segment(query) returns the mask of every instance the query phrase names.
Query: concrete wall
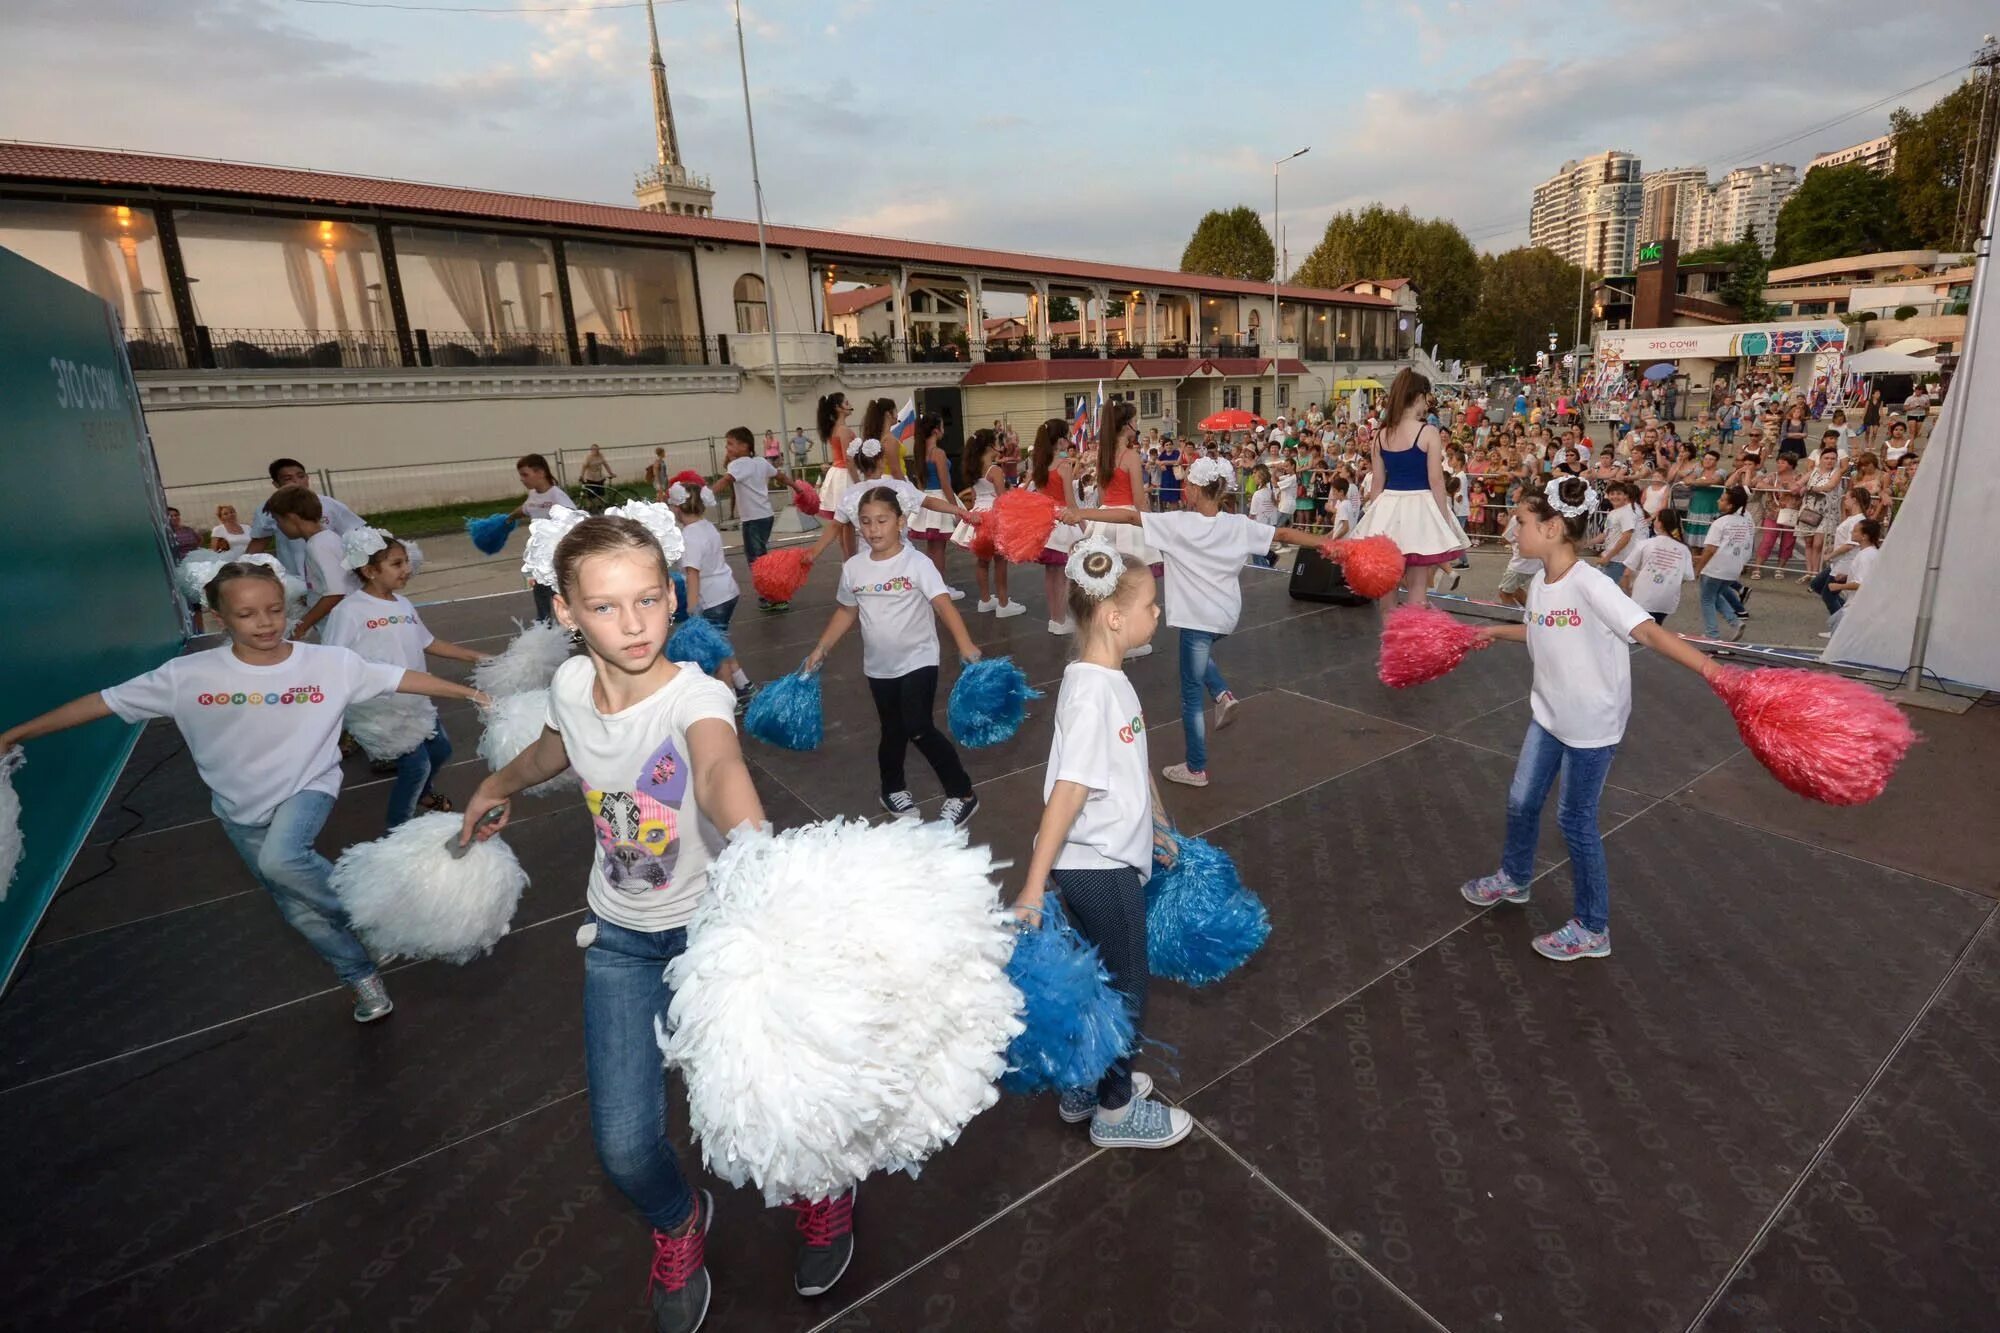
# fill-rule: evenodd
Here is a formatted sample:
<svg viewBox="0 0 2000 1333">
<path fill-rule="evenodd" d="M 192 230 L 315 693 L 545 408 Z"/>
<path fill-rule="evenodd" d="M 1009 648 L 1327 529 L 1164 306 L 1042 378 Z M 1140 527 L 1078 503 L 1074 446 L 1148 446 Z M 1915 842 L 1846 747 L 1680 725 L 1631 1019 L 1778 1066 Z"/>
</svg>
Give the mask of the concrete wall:
<svg viewBox="0 0 2000 1333">
<path fill-rule="evenodd" d="M 759 254 L 756 246 L 704 242 L 695 249 L 696 281 L 708 334 L 736 335 L 734 287 L 738 279 L 746 274 L 761 276 Z M 802 251 L 772 248 L 768 251 L 771 270 L 771 290 L 766 294 L 774 327 L 780 331 L 812 331 L 817 328 L 813 311 L 813 277 Z"/>
</svg>

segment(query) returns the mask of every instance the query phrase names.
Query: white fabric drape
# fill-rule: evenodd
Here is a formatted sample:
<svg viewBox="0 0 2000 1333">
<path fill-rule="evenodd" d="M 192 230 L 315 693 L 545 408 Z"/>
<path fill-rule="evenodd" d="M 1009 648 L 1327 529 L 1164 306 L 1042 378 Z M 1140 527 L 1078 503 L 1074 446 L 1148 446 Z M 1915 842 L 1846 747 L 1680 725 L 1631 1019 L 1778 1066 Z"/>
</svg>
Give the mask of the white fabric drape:
<svg viewBox="0 0 2000 1333">
<path fill-rule="evenodd" d="M 122 327 L 130 327 L 126 297 L 111 242 L 108 237 L 86 231 L 79 234 L 84 275 L 90 292 L 111 304 Z"/>
<path fill-rule="evenodd" d="M 319 330 L 318 304 L 312 258 L 305 246 L 296 242 L 285 242 L 282 247 L 282 256 L 291 295 L 304 326 L 310 333 L 317 334 Z"/>
<path fill-rule="evenodd" d="M 367 274 L 362 253 L 357 250 L 348 250 L 347 255 L 349 278 L 353 290 L 357 295 L 362 328 L 367 333 L 373 333 L 377 330 L 374 305 L 368 289 Z"/>
<path fill-rule="evenodd" d="M 540 263 L 516 261 L 511 264 L 517 295 L 517 309 L 520 313 L 520 330 L 531 335 L 539 335 L 542 330 Z"/>
<path fill-rule="evenodd" d="M 476 260 L 432 255 L 425 258 L 434 276 L 469 333 L 484 336 L 488 328 L 481 269 Z"/>
<path fill-rule="evenodd" d="M 324 278 L 330 306 L 338 333 L 344 336 L 351 332 L 337 262 L 336 252 L 330 248 L 324 248 L 319 253 L 324 271 Z"/>
<path fill-rule="evenodd" d="M 581 279 L 597 318 L 611 337 L 622 336 L 616 313 L 617 302 L 614 285 L 615 270 L 601 266 L 574 265 L 571 271 Z"/>
<path fill-rule="evenodd" d="M 480 290 L 487 314 L 487 327 L 491 328 L 497 336 L 507 331 L 500 291 L 496 264 L 490 261 L 479 261 L 479 280 Z"/>
</svg>

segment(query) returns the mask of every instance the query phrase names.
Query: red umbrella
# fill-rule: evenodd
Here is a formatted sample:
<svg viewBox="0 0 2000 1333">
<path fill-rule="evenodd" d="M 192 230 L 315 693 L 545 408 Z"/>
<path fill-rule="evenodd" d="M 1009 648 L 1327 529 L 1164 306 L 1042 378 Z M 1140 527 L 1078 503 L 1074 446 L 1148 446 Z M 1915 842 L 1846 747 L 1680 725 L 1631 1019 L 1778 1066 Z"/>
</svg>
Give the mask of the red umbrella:
<svg viewBox="0 0 2000 1333">
<path fill-rule="evenodd" d="M 1243 431 L 1264 423 L 1263 419 L 1246 410 L 1238 409 L 1222 409 L 1199 422 L 1200 429 L 1207 431 Z"/>
</svg>

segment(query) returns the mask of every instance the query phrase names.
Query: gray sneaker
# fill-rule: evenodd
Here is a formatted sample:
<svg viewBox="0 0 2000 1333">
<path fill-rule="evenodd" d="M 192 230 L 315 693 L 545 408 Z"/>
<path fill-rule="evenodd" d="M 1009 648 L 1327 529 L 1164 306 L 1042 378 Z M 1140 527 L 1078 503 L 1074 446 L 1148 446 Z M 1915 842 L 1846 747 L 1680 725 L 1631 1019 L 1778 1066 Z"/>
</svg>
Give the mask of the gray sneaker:
<svg viewBox="0 0 2000 1333">
<path fill-rule="evenodd" d="M 1097 1108 L 1097 1095 L 1095 1087 L 1064 1090 L 1059 1099 L 1059 1116 L 1065 1124 L 1076 1124 L 1093 1118 Z M 1148 1096 L 1153 1090 L 1153 1082 L 1147 1074 L 1135 1072 L 1131 1079 L 1132 1095 L 1135 1099 Z"/>
<path fill-rule="evenodd" d="M 1502 870 L 1463 884 L 1460 892 L 1464 899 L 1475 906 L 1488 907 L 1503 901 L 1516 904 L 1526 904 L 1531 900 L 1530 886 L 1516 883 Z"/>
<path fill-rule="evenodd" d="M 1102 1110 L 1092 1116 L 1090 1136 L 1093 1145 L 1105 1148 L 1164 1148 L 1180 1142 L 1191 1130 L 1194 1121 L 1186 1111 L 1135 1095 L 1124 1109 L 1124 1116 L 1115 1122 L 1109 1121 Z"/>
<path fill-rule="evenodd" d="M 373 974 L 351 985 L 357 999 L 352 1016 L 357 1023 L 370 1023 L 387 1016 L 393 1011 L 394 1005 L 379 974 Z"/>
<path fill-rule="evenodd" d="M 705 1240 L 712 1224 L 713 1198 L 706 1189 L 696 1192 L 697 1223 L 687 1235 L 675 1237 L 656 1230 L 652 1233 L 655 1249 L 649 1284 L 655 1333 L 693 1333 L 701 1327 L 709 1308 L 712 1288 L 705 1266 Z"/>
<path fill-rule="evenodd" d="M 1563 962 L 1589 958 L 1601 958 L 1610 956 L 1611 948 L 1608 932 L 1592 932 L 1574 918 L 1558 930 L 1536 938 L 1531 943 L 1537 953 L 1554 961 Z"/>
</svg>

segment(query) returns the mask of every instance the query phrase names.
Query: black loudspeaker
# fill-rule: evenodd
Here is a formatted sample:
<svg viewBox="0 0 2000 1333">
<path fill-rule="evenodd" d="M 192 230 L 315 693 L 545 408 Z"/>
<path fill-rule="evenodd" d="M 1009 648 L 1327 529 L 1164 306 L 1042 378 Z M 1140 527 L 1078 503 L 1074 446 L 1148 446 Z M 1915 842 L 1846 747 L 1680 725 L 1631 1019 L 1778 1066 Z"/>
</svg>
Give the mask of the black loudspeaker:
<svg viewBox="0 0 2000 1333">
<path fill-rule="evenodd" d="M 1350 606 L 1366 605 L 1369 600 L 1349 589 L 1342 567 L 1324 557 L 1316 548 L 1300 548 L 1296 554 L 1289 585 L 1289 595 L 1294 599 Z"/>
<path fill-rule="evenodd" d="M 941 444 L 956 468 L 962 459 L 965 436 L 961 390 L 953 388 L 922 388 L 916 392 L 916 408 L 919 413 L 933 413 L 939 416 L 943 429 Z"/>
</svg>

